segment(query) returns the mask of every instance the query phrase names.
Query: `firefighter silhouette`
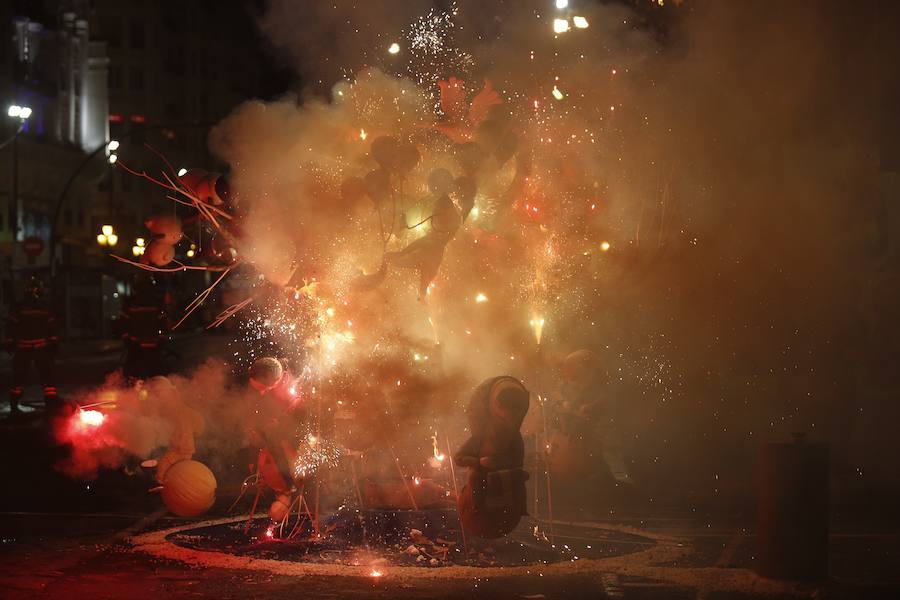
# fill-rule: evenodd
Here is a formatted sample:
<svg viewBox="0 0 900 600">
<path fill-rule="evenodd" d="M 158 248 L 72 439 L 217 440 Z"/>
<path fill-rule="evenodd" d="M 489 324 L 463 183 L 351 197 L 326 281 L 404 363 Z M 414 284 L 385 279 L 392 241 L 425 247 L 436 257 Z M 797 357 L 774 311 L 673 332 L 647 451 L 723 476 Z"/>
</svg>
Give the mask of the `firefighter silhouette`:
<svg viewBox="0 0 900 600">
<path fill-rule="evenodd" d="M 133 296 L 126 302 L 120 318 L 122 337 L 125 344 L 126 353 L 123 371 L 126 377 L 145 379 L 162 374 L 162 346 L 168 330 L 167 316 L 162 299 L 156 292 L 153 278 L 140 277 L 135 283 Z"/>
<path fill-rule="evenodd" d="M 12 384 L 10 388 L 10 408 L 12 416 L 21 414 L 20 403 L 32 364 L 36 366 L 44 397 L 47 414 L 57 413 L 61 406 L 54 380 L 54 363 L 59 340 L 56 319 L 48 303 L 42 298 L 43 292 L 42 285 L 37 279 L 31 278 L 26 282 L 23 301 L 9 313 L 6 334 L 5 347 L 13 354 L 12 369 Z"/>
</svg>

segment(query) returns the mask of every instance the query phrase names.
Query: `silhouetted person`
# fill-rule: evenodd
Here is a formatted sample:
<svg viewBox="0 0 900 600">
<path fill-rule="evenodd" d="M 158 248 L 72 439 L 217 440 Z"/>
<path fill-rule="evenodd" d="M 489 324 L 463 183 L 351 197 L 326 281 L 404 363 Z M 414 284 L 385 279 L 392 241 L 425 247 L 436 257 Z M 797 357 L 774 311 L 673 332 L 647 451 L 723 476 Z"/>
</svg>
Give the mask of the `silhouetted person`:
<svg viewBox="0 0 900 600">
<path fill-rule="evenodd" d="M 469 468 L 468 482 L 459 495 L 458 505 L 461 522 L 467 534 L 490 539 L 507 535 L 516 527 L 522 516 L 527 514 L 525 481 L 529 478 L 524 468 L 524 444 L 520 428 L 529 406 L 529 393 L 518 379 L 507 376 L 490 378 L 476 388 L 472 395 L 467 410 L 471 436 L 453 456 L 455 465 Z"/>
<path fill-rule="evenodd" d="M 56 352 L 59 340 L 56 319 L 48 303 L 42 299 L 42 287 L 39 281 L 33 278 L 26 282 L 23 302 L 9 313 L 6 334 L 5 347 L 13 354 L 12 369 L 12 384 L 10 388 L 10 397 L 11 417 L 22 413 L 19 405 L 32 364 L 36 366 L 44 397 L 47 415 L 57 413 L 61 405 L 53 377 Z"/>
<path fill-rule="evenodd" d="M 162 300 L 155 292 L 153 280 L 141 278 L 135 285 L 135 292 L 133 297 L 126 301 L 121 318 L 121 329 L 126 351 L 124 370 L 124 376 L 145 379 L 162 373 L 162 347 L 168 328 L 166 314 Z"/>
</svg>

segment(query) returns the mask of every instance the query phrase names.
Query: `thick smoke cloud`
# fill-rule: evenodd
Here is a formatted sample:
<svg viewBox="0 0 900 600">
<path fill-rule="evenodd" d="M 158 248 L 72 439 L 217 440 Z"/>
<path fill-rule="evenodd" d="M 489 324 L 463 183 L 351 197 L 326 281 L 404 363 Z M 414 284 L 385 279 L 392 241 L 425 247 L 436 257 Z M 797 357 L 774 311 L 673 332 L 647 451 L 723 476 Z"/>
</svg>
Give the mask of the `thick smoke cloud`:
<svg viewBox="0 0 900 600">
<path fill-rule="evenodd" d="M 845 4 L 690 2 L 660 8 L 641 4 L 571 2 L 591 27 L 554 36 L 552 1 L 458 2 L 451 30 L 442 30 L 448 6 L 426 2 L 310 3 L 273 0 L 260 19 L 260 27 L 300 81 L 297 91 L 276 101 L 244 103 L 211 132 L 210 149 L 226 163 L 243 220 L 239 256 L 261 274 L 243 292 L 266 310 L 256 325 L 275 337 L 298 377 L 307 364 L 315 374 L 304 384 L 330 400 L 340 441 L 373 431 L 390 432 L 366 441 L 373 448 L 390 438 L 408 473 L 427 473 L 436 428 L 461 441 L 464 398 L 480 379 L 504 372 L 521 377 L 531 390 L 555 401 L 571 391 L 562 358 L 581 347 L 593 350 L 602 359 L 594 382 L 608 406 L 605 429 L 622 439 L 629 470 L 651 495 L 702 498 L 743 493 L 757 443 L 799 432 L 832 443 L 838 472 L 864 472 L 879 480 L 900 480 L 897 470 L 879 459 L 897 446 L 882 424 L 898 411 L 877 397 L 897 376 L 882 357 L 896 355 L 897 330 L 891 315 L 900 287 L 888 268 L 897 251 L 883 226 L 885 180 L 878 115 L 886 91 L 875 84 L 885 37 L 862 35 L 885 15 Z M 476 186 L 473 211 L 446 245 L 433 285 L 403 261 L 403 250 L 433 234 L 441 199 L 434 173 L 442 169 Z M 175 382 L 216 432 L 232 427 L 231 407 L 248 403 L 215 369 Z M 173 424 L 139 412 L 127 444 L 72 467 L 88 472 L 166 444 Z M 409 169 L 386 180 L 374 141 L 383 135 L 415 147 L 419 157 Z M 501 102 L 480 112 L 471 105 L 488 81 Z M 473 161 L 459 146 L 472 139 L 491 151 Z M 394 463 L 385 452 L 371 472 L 392 473 Z M 446 100 L 456 84 L 465 87 L 459 107 Z M 459 185 L 448 196 L 460 208 L 466 199 Z M 459 77 L 440 97 L 437 83 Z M 526 434 L 541 426 L 531 417 Z"/>
<path fill-rule="evenodd" d="M 886 37 L 865 35 L 893 12 L 835 1 L 817 5 L 775 2 L 735 3 L 689 1 L 665 9 L 620 3 L 573 3 L 590 20 L 590 29 L 554 37 L 550 31 L 552 2 L 459 3 L 457 44 L 474 57 L 475 68 L 457 74 L 489 78 L 512 102 L 539 97 L 544 103 L 554 83 L 567 95 L 568 110 L 545 117 L 547 138 L 573 131 L 594 131 L 595 146 L 551 170 L 576 173 L 598 187 L 613 251 L 602 268 L 601 285 L 548 329 L 549 342 L 559 353 L 585 345 L 603 351 L 609 373 L 623 373 L 628 432 L 648 474 L 661 477 L 671 466 L 700 460 L 707 493 L 715 486 L 712 475 L 748 465 L 756 442 L 800 430 L 833 443 L 840 468 L 876 467 L 877 453 L 867 454 L 863 431 L 876 425 L 863 412 L 886 409 L 861 396 L 859 379 L 879 352 L 891 352 L 889 341 L 874 330 L 884 326 L 883 298 L 898 296 L 892 279 L 868 277 L 884 255 L 878 144 L 879 114 L 885 92 L 875 84 Z M 400 2 L 371 16 L 355 7 L 317 5 L 317 20 L 309 20 L 292 2 L 271 2 L 261 26 L 295 66 L 303 82 L 327 82 L 369 64 L 406 75 L 382 50 L 423 7 Z M 334 50 L 327 61 L 314 60 L 326 32 Z M 725 447 L 723 464 L 709 464 L 709 444 Z M 647 387 L 655 367 L 663 370 L 663 383 Z M 497 353 L 511 340 L 498 330 Z M 879 477 L 897 478 L 897 473 L 881 471 Z"/>
</svg>

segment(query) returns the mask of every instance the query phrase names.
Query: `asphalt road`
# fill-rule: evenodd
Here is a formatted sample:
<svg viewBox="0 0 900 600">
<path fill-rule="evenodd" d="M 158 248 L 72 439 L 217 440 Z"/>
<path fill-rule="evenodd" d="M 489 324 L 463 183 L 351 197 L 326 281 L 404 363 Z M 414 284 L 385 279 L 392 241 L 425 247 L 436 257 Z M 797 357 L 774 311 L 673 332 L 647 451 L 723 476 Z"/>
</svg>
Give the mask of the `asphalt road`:
<svg viewBox="0 0 900 600">
<path fill-rule="evenodd" d="M 52 469 L 65 450 L 49 445 L 41 427 L 41 405 L 37 388 L 31 389 L 29 400 L 35 407 L 24 419 L 10 420 L 5 410 L 0 415 L 0 480 L 0 598 L 218 598 L 523 598 L 534 600 L 561 598 L 759 598 L 759 589 L 734 587 L 716 588 L 691 584 L 685 573 L 747 573 L 754 561 L 753 515 L 746 512 L 697 513 L 685 507 L 636 505 L 623 501 L 612 519 L 609 513 L 593 514 L 582 506 L 577 518 L 624 523 L 649 532 L 680 536 L 689 541 L 690 553 L 676 564 L 664 564 L 661 579 L 600 571 L 554 576 L 527 576 L 497 579 L 398 581 L 365 577 L 285 576 L 264 571 L 193 566 L 136 552 L 126 541 L 127 535 L 189 522 L 166 515 L 157 496 L 146 492 L 153 482 L 143 473 L 106 472 L 93 482 L 73 481 Z M 765 597 L 900 598 L 900 510 L 875 506 L 835 507 L 831 542 L 832 578 L 819 585 L 785 589 Z M 60 386 L 64 394 L 87 385 L 96 385 L 119 364 L 121 349 L 114 343 L 94 343 L 64 350 L 60 362 Z M 187 335 L 172 346 L 179 356 L 172 366 L 187 367 L 204 358 L 208 340 Z M 224 514 L 235 482 L 224 482 L 214 514 Z M 8 361 L 0 363 L 0 377 L 6 382 Z"/>
</svg>

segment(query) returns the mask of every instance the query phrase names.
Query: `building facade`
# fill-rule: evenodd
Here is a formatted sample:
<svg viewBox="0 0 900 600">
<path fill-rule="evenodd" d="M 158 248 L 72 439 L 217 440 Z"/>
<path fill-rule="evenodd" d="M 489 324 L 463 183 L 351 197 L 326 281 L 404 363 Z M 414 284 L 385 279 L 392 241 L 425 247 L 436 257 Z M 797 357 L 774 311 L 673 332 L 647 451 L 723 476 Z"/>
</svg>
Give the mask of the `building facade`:
<svg viewBox="0 0 900 600">
<path fill-rule="evenodd" d="M 166 168 L 163 157 L 176 169 L 198 167 L 220 171 L 205 145 L 210 128 L 238 104 L 259 94 L 261 79 L 254 20 L 241 4 L 225 9 L 213 2 L 119 2 L 112 0 L 46 0 L 42 2 L 3 3 L 0 14 L 4 42 L 0 56 L 0 102 L 4 103 L 0 164 L 0 314 L 16 299 L 21 279 L 37 275 L 50 284 L 68 336 L 108 334 L 121 297 L 127 293 L 135 270 L 108 257 L 112 253 L 130 256 L 133 243 L 144 234 L 142 223 L 148 215 L 174 208 L 161 189 L 109 163 L 109 141 L 117 141 L 116 157 L 130 168 L 158 173 Z M 161 277 L 179 295 L 189 295 L 198 282 Z M 97 235 L 105 224 L 112 226 L 119 240 L 114 247 L 98 245 Z M 5 117 L 7 106 L 16 104 L 32 109 L 28 120 Z"/>
</svg>

